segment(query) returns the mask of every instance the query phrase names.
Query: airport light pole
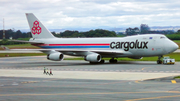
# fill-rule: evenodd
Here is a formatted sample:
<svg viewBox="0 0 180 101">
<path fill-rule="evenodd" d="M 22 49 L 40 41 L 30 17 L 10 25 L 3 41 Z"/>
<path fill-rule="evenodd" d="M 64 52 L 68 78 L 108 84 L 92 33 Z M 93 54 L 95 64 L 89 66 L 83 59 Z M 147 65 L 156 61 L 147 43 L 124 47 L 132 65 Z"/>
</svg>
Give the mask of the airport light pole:
<svg viewBox="0 0 180 101">
<path fill-rule="evenodd" d="M 5 31 L 4 26 L 5 28 L 4 23 L 4 17 L 3 19 L 3 39 L 5 39 Z"/>
</svg>

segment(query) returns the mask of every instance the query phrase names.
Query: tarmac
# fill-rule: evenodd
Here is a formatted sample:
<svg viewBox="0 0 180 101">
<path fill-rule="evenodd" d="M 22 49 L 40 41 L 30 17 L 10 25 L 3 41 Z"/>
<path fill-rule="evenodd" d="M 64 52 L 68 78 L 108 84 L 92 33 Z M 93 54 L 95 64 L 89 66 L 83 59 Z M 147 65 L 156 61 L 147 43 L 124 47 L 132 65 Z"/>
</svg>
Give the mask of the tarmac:
<svg viewBox="0 0 180 101">
<path fill-rule="evenodd" d="M 0 69 L 0 76 L 3 77 L 25 77 L 42 78 L 51 78 L 68 79 L 81 79 L 98 80 L 141 80 L 154 79 L 167 77 L 172 76 L 177 76 L 180 74 L 178 73 L 151 73 L 133 72 L 101 72 L 83 71 L 52 71 L 53 73 L 53 77 L 52 75 L 48 76 L 50 75 L 44 76 L 47 74 L 43 74 L 43 67 L 42 70 L 25 70 L 7 69 Z"/>
<path fill-rule="evenodd" d="M 45 56 L 36 56 L 32 57 L 8 57 L 0 58 L 0 101 L 155 101 L 159 100 L 166 101 L 179 101 L 180 97 L 180 85 L 179 87 L 180 80 L 173 79 L 174 76 L 180 75 L 180 62 L 178 62 L 174 65 L 158 65 L 154 62 L 142 61 L 131 61 L 125 62 L 119 61 L 115 64 L 111 64 L 107 62 L 107 60 L 105 64 L 96 64 L 92 65 L 85 61 L 73 60 L 66 60 L 58 62 L 51 61 L 47 60 Z M 44 67 L 52 70 L 53 75 L 49 75 L 43 74 L 44 70 Z"/>
</svg>

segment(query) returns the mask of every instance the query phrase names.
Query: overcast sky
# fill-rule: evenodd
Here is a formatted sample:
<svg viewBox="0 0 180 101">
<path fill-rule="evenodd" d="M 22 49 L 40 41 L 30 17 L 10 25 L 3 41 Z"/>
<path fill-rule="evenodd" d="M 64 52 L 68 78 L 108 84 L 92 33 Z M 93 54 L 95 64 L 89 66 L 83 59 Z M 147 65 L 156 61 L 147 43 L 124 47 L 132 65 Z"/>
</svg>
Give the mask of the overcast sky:
<svg viewBox="0 0 180 101">
<path fill-rule="evenodd" d="M 116 28 L 125 27 L 139 27 L 141 23 L 151 26 L 180 26 L 180 0 L 0 0 L 0 29 L 3 29 L 3 17 L 5 20 L 5 29 L 11 29 L 13 28 L 17 30 L 20 29 L 29 29 L 29 27 L 24 13 L 34 13 L 41 22 L 49 29 L 73 28 L 79 28 L 77 27 L 88 28 L 95 28 L 112 27 Z"/>
</svg>

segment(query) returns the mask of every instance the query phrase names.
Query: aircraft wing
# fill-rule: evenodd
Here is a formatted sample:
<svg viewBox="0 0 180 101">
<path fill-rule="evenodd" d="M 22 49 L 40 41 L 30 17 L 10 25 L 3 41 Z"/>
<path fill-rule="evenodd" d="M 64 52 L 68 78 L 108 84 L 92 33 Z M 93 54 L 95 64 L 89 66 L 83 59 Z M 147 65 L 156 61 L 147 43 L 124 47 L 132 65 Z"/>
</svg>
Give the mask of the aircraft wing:
<svg viewBox="0 0 180 101">
<path fill-rule="evenodd" d="M 59 52 L 67 54 L 65 53 L 70 52 L 72 52 L 76 54 L 88 52 L 96 53 L 102 55 L 103 56 L 116 55 L 120 55 L 129 54 L 130 52 L 121 51 L 117 51 L 103 50 L 71 50 L 73 49 L 69 50 L 62 49 L 58 49 L 54 51 L 59 51 Z"/>
<path fill-rule="evenodd" d="M 51 53 L 51 51 L 53 51 L 60 52 L 64 54 L 67 54 L 72 53 L 70 54 L 74 53 L 72 54 L 79 56 L 83 56 L 81 54 L 89 52 L 94 53 L 101 54 L 99 55 L 106 56 L 112 56 L 123 55 L 127 55 L 131 54 L 131 52 L 127 52 L 122 50 L 115 51 L 117 50 L 114 51 L 110 50 L 86 50 L 72 49 L 10 49 L 6 47 L 3 46 L 4 49 L 11 51 L 40 51 L 46 53 Z"/>
</svg>

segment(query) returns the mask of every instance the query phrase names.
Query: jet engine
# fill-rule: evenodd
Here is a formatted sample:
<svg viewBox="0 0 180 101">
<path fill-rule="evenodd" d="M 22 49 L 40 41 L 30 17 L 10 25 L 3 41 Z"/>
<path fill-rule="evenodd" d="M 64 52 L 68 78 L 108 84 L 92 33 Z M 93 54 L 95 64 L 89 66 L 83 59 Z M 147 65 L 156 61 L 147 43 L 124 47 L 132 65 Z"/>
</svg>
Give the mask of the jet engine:
<svg viewBox="0 0 180 101">
<path fill-rule="evenodd" d="M 84 60 L 92 62 L 100 62 L 101 60 L 101 55 L 97 54 L 93 53 L 95 54 L 90 54 L 84 57 Z"/>
<path fill-rule="evenodd" d="M 56 53 L 51 53 L 47 55 L 47 58 L 48 60 L 59 61 L 63 60 L 64 56 L 63 54 L 59 52 L 54 52 Z"/>
</svg>

